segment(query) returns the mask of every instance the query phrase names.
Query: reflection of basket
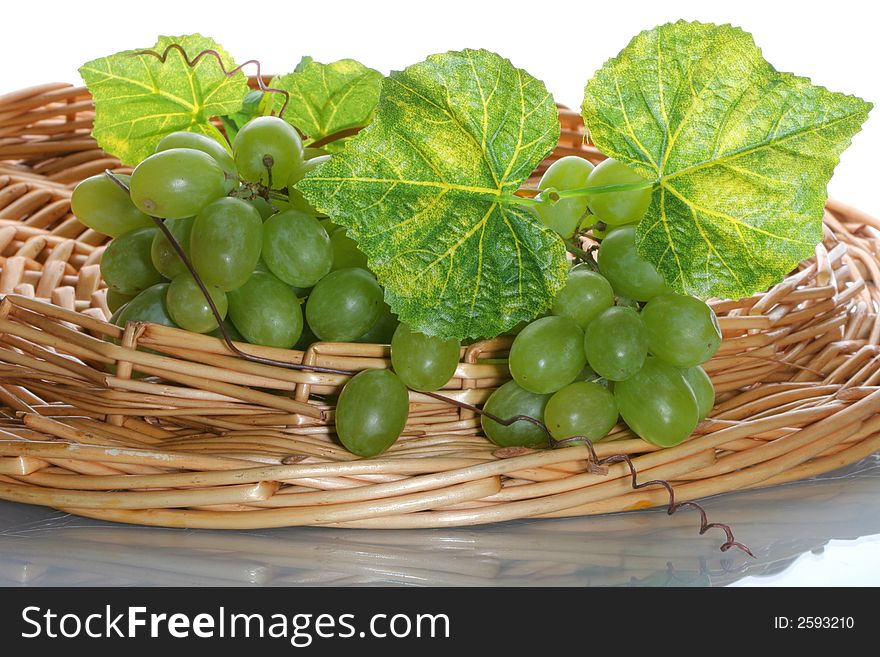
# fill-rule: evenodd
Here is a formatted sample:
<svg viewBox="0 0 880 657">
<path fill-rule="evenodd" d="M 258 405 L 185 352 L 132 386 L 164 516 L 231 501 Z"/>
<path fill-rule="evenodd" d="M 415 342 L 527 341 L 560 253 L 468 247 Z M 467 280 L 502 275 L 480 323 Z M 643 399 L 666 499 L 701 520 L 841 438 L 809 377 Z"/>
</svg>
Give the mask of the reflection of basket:
<svg viewBox="0 0 880 657">
<path fill-rule="evenodd" d="M 303 524 L 385 527 L 464 525 L 527 517 L 591 514 L 665 504 L 665 490 L 632 490 L 625 465 L 615 463 L 604 476 L 586 471 L 586 447 L 550 451 L 498 450 L 479 435 L 479 420 L 471 413 L 414 393 L 405 436 L 381 458 L 359 461 L 332 441 L 332 405 L 313 397 L 332 395 L 346 379 L 340 375 L 297 371 L 237 360 L 219 340 L 157 325 L 131 324 L 123 331 L 103 322 L 106 310 L 98 267 L 103 237 L 79 225 L 69 214 L 69 184 L 119 163 L 101 152 L 88 134 L 93 108 L 85 90 L 49 85 L 0 97 L 0 293 L 8 295 L 0 308 L 0 429 L 0 498 L 64 508 L 74 513 L 134 523 L 197 527 L 240 528 Z M 766 294 L 735 302 L 715 302 L 726 340 L 708 368 L 718 391 L 718 405 L 691 440 L 660 452 L 620 427 L 596 448 L 600 456 L 629 452 L 643 477 L 673 479 L 678 500 L 796 479 L 842 466 L 880 449 L 878 348 L 877 220 L 838 203 L 828 203 L 825 240 L 811 260 Z M 497 338 L 462 349 L 462 362 L 443 394 L 478 405 L 508 374 L 503 359 L 510 340 Z M 351 370 L 388 366 L 386 345 L 323 343 L 302 352 L 243 346 L 252 353 L 318 366 Z M 580 151 L 595 160 L 602 156 L 582 145 L 582 128 L 576 115 L 562 109 L 563 141 L 556 155 Z"/>
</svg>

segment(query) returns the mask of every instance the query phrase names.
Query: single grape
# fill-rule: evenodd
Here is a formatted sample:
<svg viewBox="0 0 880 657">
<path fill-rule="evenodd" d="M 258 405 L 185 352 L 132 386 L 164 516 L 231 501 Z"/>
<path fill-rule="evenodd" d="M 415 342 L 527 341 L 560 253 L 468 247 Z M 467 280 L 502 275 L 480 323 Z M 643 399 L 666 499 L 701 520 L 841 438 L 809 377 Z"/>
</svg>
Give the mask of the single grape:
<svg viewBox="0 0 880 657">
<path fill-rule="evenodd" d="M 597 218 L 610 226 L 614 226 L 637 222 L 643 217 L 651 201 L 652 189 L 648 187 L 643 189 L 595 193 L 588 196 L 590 210 Z M 627 165 L 617 160 L 609 158 L 597 165 L 590 175 L 586 187 L 594 187 L 632 183 L 647 182 L 642 177 Z"/>
<path fill-rule="evenodd" d="M 300 302 L 291 288 L 271 274 L 256 271 L 244 285 L 228 293 L 228 315 L 234 325 L 247 341 L 254 344 L 284 348 L 291 348 L 300 337 L 303 326 L 303 318 Z"/>
<path fill-rule="evenodd" d="M 581 329 L 585 329 L 590 322 L 605 309 L 614 305 L 614 294 L 610 283 L 601 275 L 585 267 L 576 267 L 570 271 L 565 287 L 559 292 L 554 301 L 551 310 L 554 315 L 566 317 L 576 322 Z"/>
<path fill-rule="evenodd" d="M 156 270 L 166 278 L 172 279 L 187 271 L 187 268 L 172 245 L 161 231 L 157 231 L 151 245 L 151 260 Z M 164 223 L 187 256 L 191 256 L 190 245 L 190 239 L 194 218 L 182 218 L 180 219 L 165 219 Z"/>
<path fill-rule="evenodd" d="M 445 339 L 428 336 L 413 330 L 406 324 L 401 323 L 395 332 L 391 344 L 391 361 L 394 370 L 407 387 L 419 391 L 431 391 L 438 390 L 452 378 L 459 362 L 460 352 L 460 343 L 454 339 Z"/>
<path fill-rule="evenodd" d="M 710 359 L 720 346 L 722 336 L 716 315 L 708 305 L 696 298 L 679 294 L 665 294 L 654 297 L 643 309 L 641 315 L 647 334 L 649 350 L 656 356 L 678 367 L 685 368 L 700 364 Z"/>
<path fill-rule="evenodd" d="M 126 304 L 133 299 L 136 295 L 123 294 L 111 288 L 107 288 L 106 299 L 107 306 L 111 313 L 115 313 Z"/>
<path fill-rule="evenodd" d="M 309 326 L 322 341 L 339 342 L 353 341 L 368 331 L 378 320 L 384 293 L 373 276 L 365 270 L 357 268 L 348 268 L 332 272 L 320 280 L 313 289 L 306 304 L 306 315 Z"/>
<path fill-rule="evenodd" d="M 117 292 L 128 295 L 134 295 L 162 281 L 162 276 L 153 265 L 151 258 L 151 245 L 158 228 L 153 226 L 133 230 L 111 241 L 102 254 L 100 268 L 102 276 L 109 287 Z"/>
<path fill-rule="evenodd" d="M 233 142 L 233 150 L 235 163 L 240 176 L 247 182 L 258 183 L 274 189 L 280 189 L 286 186 L 293 173 L 302 166 L 303 150 L 301 139 L 296 129 L 279 117 L 269 116 L 262 116 L 253 119 L 240 129 Z"/>
<path fill-rule="evenodd" d="M 227 193 L 238 186 L 238 175 L 231 152 L 222 144 L 216 140 L 206 135 L 184 131 L 179 131 L 168 134 L 160 140 L 156 148 L 156 153 L 174 148 L 187 148 L 204 152 L 213 158 L 223 170 L 225 175 L 225 186 Z"/>
<path fill-rule="evenodd" d="M 313 286 L 330 271 L 333 263 L 333 257 L 330 239 L 326 232 L 315 217 L 293 210 L 278 213 L 266 220 L 263 229 L 262 259 L 271 271 L 280 279 L 290 285 L 306 288 Z"/>
<path fill-rule="evenodd" d="M 602 242 L 598 254 L 599 271 L 608 279 L 617 295 L 640 301 L 647 301 L 656 296 L 669 291 L 664 280 L 653 265 L 638 254 L 635 241 L 636 233 L 636 226 L 624 226 L 610 232 Z"/>
<path fill-rule="evenodd" d="M 356 342 L 363 343 L 390 344 L 396 330 L 400 323 L 396 314 L 394 314 L 389 305 L 383 301 L 380 308 L 379 317 L 371 328 L 356 340 Z"/>
<path fill-rule="evenodd" d="M 289 186 L 287 190 L 288 196 L 288 201 L 273 201 L 279 210 L 292 209 L 315 216 L 319 214 L 318 210 L 309 203 L 298 189 Z"/>
<path fill-rule="evenodd" d="M 509 360 L 510 371 L 513 378 L 521 387 L 534 393 L 552 393 L 574 381 L 586 363 L 584 348 L 584 333 L 575 322 L 565 317 L 550 316 L 534 321 L 526 327 L 516 336 L 510 349 Z"/>
<path fill-rule="evenodd" d="M 236 198 L 228 197 L 215 201 L 204 208 L 195 219 L 191 235 L 192 264 L 205 283 L 227 291 L 236 289 L 247 281 L 259 260 L 262 246 L 263 223 L 258 211 L 251 204 Z"/>
<path fill-rule="evenodd" d="M 508 420 L 517 416 L 531 417 L 538 421 L 542 421 L 547 403 L 550 398 L 550 394 L 537 394 L 524 389 L 514 381 L 508 381 L 493 392 L 484 405 L 484 411 L 502 420 Z M 547 433 L 539 426 L 527 420 L 516 420 L 508 426 L 499 423 L 485 415 L 481 415 L 481 427 L 488 438 L 494 443 L 502 447 L 520 446 L 531 447 L 543 446 L 547 444 Z"/>
<path fill-rule="evenodd" d="M 329 218 L 323 218 L 318 221 L 330 237 L 340 227 L 336 224 Z"/>
<path fill-rule="evenodd" d="M 618 381 L 628 378 L 642 368 L 648 351 L 648 342 L 640 316 L 634 309 L 615 306 L 605 310 L 589 324 L 584 336 L 584 348 L 589 365 L 600 376 L 613 381 Z"/>
<path fill-rule="evenodd" d="M 694 366 L 681 370 L 683 377 L 690 387 L 696 399 L 698 408 L 698 416 L 700 420 L 706 418 L 713 409 L 715 400 L 715 391 L 711 380 L 703 368 L 699 366 Z"/>
<path fill-rule="evenodd" d="M 135 168 L 131 176 L 131 198 L 137 208 L 149 215 L 164 218 L 181 218 L 195 216 L 204 206 L 226 195 L 226 178 L 223 170 L 214 158 L 201 151 L 188 148 L 174 148 L 150 155 Z"/>
<path fill-rule="evenodd" d="M 326 154 L 305 159 L 305 154 L 301 165 L 296 169 L 294 171 L 288 181 L 288 185 L 290 186 L 294 185 L 305 177 L 305 175 L 331 159 L 330 155 Z"/>
<path fill-rule="evenodd" d="M 568 385 L 553 394 L 548 401 L 544 413 L 544 421 L 552 436 L 558 441 L 577 436 L 582 436 L 592 441 L 598 440 L 608 434 L 617 422 L 618 416 L 617 405 L 613 395 L 609 390 L 598 383 L 579 381 Z"/>
<path fill-rule="evenodd" d="M 566 156 L 553 163 L 544 173 L 538 185 L 538 189 L 543 190 L 553 189 L 560 191 L 585 187 L 593 167 L 592 163 L 580 156 Z M 534 207 L 543 223 L 565 238 L 571 237 L 578 226 L 582 216 L 587 209 L 588 197 L 576 197 L 553 202 L 544 202 Z"/>
<path fill-rule="evenodd" d="M 360 372 L 350 379 L 340 394 L 335 411 L 335 428 L 339 440 L 348 451 L 363 457 L 375 456 L 387 450 L 397 439 L 403 431 L 408 417 L 409 403 L 407 388 L 392 371 L 381 369 L 368 369 Z"/>
<path fill-rule="evenodd" d="M 171 317 L 167 309 L 166 300 L 167 291 L 169 287 L 169 283 L 160 283 L 141 292 L 123 307 L 116 315 L 114 324 L 123 328 L 128 321 L 137 321 L 154 323 L 172 327 L 177 326 Z"/>
<path fill-rule="evenodd" d="M 641 370 L 628 379 L 615 383 L 614 394 L 620 414 L 632 431 L 645 440 L 661 447 L 670 447 L 680 443 L 691 434 L 700 419 L 696 397 L 679 369 L 657 358 L 649 356 Z"/>
<path fill-rule="evenodd" d="M 209 304 L 195 280 L 189 272 L 183 272 L 172 281 L 168 290 L 166 302 L 168 311 L 172 318 L 181 328 L 198 333 L 206 333 L 218 328 L 218 323 L 212 312 Z M 227 296 L 225 292 L 214 286 L 207 286 L 208 291 L 221 318 L 225 318 L 228 307 Z"/>
<path fill-rule="evenodd" d="M 98 232 L 116 238 L 135 229 L 154 225 L 152 219 L 135 207 L 128 193 L 105 175 L 99 174 L 85 179 L 74 188 L 70 200 L 72 212 L 82 224 Z M 130 184 L 130 175 L 115 174 L 118 179 L 126 184 Z"/>
<path fill-rule="evenodd" d="M 339 228 L 330 235 L 331 246 L 333 255 L 333 262 L 331 271 L 347 268 L 355 267 L 364 269 L 368 269 L 367 258 L 365 254 L 359 249 L 356 241 L 347 235 L 344 228 Z"/>
<path fill-rule="evenodd" d="M 248 202 L 255 207 L 259 213 L 263 221 L 264 221 L 276 213 L 277 209 L 272 206 L 269 201 L 262 197 L 258 196 L 247 200 Z"/>
</svg>

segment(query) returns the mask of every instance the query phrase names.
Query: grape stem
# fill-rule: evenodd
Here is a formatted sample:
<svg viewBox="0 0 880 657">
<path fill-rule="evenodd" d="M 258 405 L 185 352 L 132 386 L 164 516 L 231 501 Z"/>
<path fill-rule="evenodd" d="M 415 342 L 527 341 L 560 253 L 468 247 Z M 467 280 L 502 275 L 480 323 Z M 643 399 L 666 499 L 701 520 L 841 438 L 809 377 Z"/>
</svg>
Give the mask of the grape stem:
<svg viewBox="0 0 880 657">
<path fill-rule="evenodd" d="M 508 418 L 501 418 L 474 405 L 447 397 L 435 392 L 421 392 L 427 396 L 487 418 L 504 426 L 509 426 L 518 421 L 526 421 L 540 428 L 546 434 L 550 448 L 559 448 L 574 445 L 584 445 L 589 449 L 588 471 L 600 475 L 607 474 L 607 465 L 622 462 L 626 464 L 631 474 L 631 486 L 635 490 L 651 486 L 660 486 L 666 489 L 669 496 L 667 511 L 669 515 L 681 508 L 690 507 L 699 511 L 701 520 L 700 535 L 713 528 L 723 529 L 727 538 L 720 548 L 723 553 L 734 546 L 754 558 L 753 554 L 747 546 L 735 540 L 732 530 L 729 525 L 709 521 L 704 508 L 694 501 L 676 502 L 672 485 L 667 481 L 658 479 L 640 483 L 637 479 L 637 471 L 630 457 L 626 454 L 614 455 L 601 459 L 597 455 L 592 441 L 584 436 L 575 436 L 561 440 L 556 440 L 542 421 L 527 415 L 518 415 Z M 150 217 L 171 245 L 201 290 L 216 321 L 225 344 L 234 354 L 247 361 L 291 369 L 354 376 L 354 371 L 308 365 L 255 356 L 244 352 L 235 345 L 207 288 L 180 244 L 159 217 Z M 107 168 L 103 174 L 129 195 L 130 187 Z M 590 254 L 581 250 L 588 259 Z"/>
</svg>

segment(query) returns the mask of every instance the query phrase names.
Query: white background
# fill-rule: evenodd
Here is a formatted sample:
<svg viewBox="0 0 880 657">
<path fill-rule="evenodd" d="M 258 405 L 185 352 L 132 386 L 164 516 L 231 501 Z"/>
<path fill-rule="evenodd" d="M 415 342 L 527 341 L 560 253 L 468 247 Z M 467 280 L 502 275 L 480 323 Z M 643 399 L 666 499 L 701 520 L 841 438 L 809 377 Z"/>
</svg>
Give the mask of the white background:
<svg viewBox="0 0 880 657">
<path fill-rule="evenodd" d="M 4 3 L 0 94 L 47 81 L 79 82 L 77 67 L 88 60 L 126 49 L 152 46 L 158 34 L 175 35 L 200 32 L 217 40 L 240 62 L 257 57 L 267 73 L 287 73 L 305 53 L 325 62 L 350 56 L 385 73 L 415 63 L 431 53 L 465 47 L 494 49 L 545 82 L 558 101 L 578 108 L 584 84 L 608 57 L 616 55 L 638 31 L 680 18 L 733 23 L 753 33 L 766 58 L 779 70 L 792 71 L 836 91 L 855 94 L 876 103 L 880 101 L 880 18 L 876 0 L 760 0 L 622 0 L 530 0 L 441 0 L 396 2 L 391 0 L 251 0 L 196 2 L 188 0 L 46 1 L 35 3 L 13 0 Z M 831 195 L 880 217 L 880 181 L 875 156 L 880 149 L 880 111 L 875 111 L 842 160 L 829 189 Z"/>
</svg>

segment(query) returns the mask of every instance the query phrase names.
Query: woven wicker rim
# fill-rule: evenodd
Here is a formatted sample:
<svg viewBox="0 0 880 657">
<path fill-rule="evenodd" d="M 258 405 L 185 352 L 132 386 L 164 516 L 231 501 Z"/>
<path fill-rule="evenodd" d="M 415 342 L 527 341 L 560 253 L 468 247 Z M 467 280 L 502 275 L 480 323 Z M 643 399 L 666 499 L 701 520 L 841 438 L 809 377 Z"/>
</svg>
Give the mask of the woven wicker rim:
<svg viewBox="0 0 880 657">
<path fill-rule="evenodd" d="M 122 171 L 118 161 L 104 154 L 89 135 L 94 109 L 86 90 L 65 85 L 44 85 L 0 97 L 0 257 L 0 404 L 0 498 L 51 506 L 86 516 L 141 524 L 185 527 L 250 528 L 307 524 L 385 528 L 466 525 L 520 518 L 582 515 L 643 508 L 668 503 L 663 489 L 632 490 L 625 464 L 612 465 L 605 476 L 588 471 L 585 446 L 553 450 L 498 449 L 479 435 L 478 417 L 412 392 L 409 420 L 402 439 L 380 458 L 359 460 L 332 441 L 332 407 L 314 397 L 336 393 L 347 377 L 279 368 L 238 360 L 216 339 L 156 325 L 133 323 L 122 330 L 106 323 L 107 309 L 99 265 L 104 237 L 81 226 L 69 212 L 70 186 L 106 168 Z M 843 204 L 829 201 L 825 218 L 826 235 L 815 256 L 768 293 L 742 300 L 713 302 L 726 340 L 707 368 L 719 397 L 715 408 L 688 442 L 660 451 L 619 426 L 596 447 L 598 455 L 630 454 L 641 478 L 672 480 L 679 500 L 801 479 L 857 461 L 880 449 L 878 246 L 879 221 Z M 501 337 L 462 349 L 461 364 L 443 394 L 478 405 L 509 375 L 503 359 L 511 342 Z M 303 353 L 241 344 L 250 353 L 326 367 L 353 370 L 389 366 L 385 345 L 318 343 Z M 603 156 L 584 144 L 579 116 L 561 107 L 562 139 L 551 159 L 577 153 L 597 162 Z M 133 373 L 157 376 L 163 380 L 136 378 Z"/>
</svg>

